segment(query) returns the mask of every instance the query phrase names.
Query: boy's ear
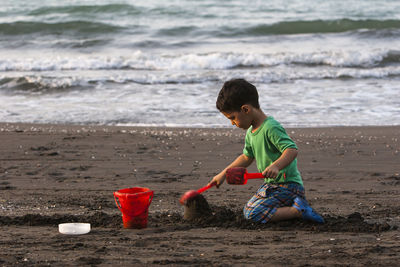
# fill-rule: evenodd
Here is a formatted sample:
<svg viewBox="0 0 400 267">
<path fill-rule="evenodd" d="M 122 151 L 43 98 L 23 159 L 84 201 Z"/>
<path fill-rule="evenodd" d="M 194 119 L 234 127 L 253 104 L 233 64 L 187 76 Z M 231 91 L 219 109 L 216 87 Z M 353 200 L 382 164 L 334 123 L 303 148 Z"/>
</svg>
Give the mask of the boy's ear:
<svg viewBox="0 0 400 267">
<path fill-rule="evenodd" d="M 246 113 L 247 113 L 251 110 L 251 106 L 246 104 L 244 105 L 242 105 L 241 110 L 242 111 Z"/>
</svg>

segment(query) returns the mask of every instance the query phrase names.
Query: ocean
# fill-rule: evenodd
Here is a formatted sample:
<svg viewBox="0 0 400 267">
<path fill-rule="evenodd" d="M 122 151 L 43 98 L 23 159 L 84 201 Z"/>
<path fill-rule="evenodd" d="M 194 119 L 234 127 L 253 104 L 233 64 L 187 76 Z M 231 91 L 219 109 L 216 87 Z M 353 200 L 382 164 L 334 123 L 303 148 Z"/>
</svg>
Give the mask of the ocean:
<svg viewBox="0 0 400 267">
<path fill-rule="evenodd" d="M 199 127 L 233 127 L 227 119 L 216 110 L 215 103 L 218 92 L 225 81 L 234 78 L 245 78 L 258 88 L 261 107 L 267 115 L 272 115 L 286 127 L 400 125 L 400 0 L 272 0 L 268 1 L 172 0 L 167 1 L 155 0 L 73 0 L 69 1 L 47 0 L 0 0 L 0 122 L 44 123 L 98 125 Z"/>
</svg>

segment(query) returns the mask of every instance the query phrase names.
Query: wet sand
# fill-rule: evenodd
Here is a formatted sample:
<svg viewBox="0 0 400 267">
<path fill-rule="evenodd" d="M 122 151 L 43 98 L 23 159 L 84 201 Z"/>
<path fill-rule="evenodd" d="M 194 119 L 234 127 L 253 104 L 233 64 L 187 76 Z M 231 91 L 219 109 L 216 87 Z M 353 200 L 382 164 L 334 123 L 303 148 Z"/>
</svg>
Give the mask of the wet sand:
<svg viewBox="0 0 400 267">
<path fill-rule="evenodd" d="M 212 188 L 203 193 L 212 210 L 212 215 L 188 222 L 183 219 L 184 208 L 178 200 L 187 190 L 203 187 L 220 170 L 242 151 L 244 132 L 238 129 L 191 129 L 49 125 L 4 124 L 0 126 L 0 226 L 0 265 L 38 265 L 65 266 L 88 265 L 182 265 L 215 266 L 249 265 L 264 266 L 384 266 L 396 266 L 400 261 L 400 208 L 399 204 L 400 186 L 400 127 L 348 127 L 288 129 L 289 134 L 299 146 L 299 168 L 303 176 L 307 198 L 311 204 L 326 219 L 326 224 L 319 225 L 299 220 L 261 225 L 243 220 L 241 208 L 261 184 L 261 180 L 251 180 L 245 185 L 223 185 L 218 189 Z M 123 229 L 121 215 L 114 202 L 113 192 L 127 187 L 146 187 L 154 190 L 154 198 L 149 211 L 148 227 L 144 229 Z M 58 224 L 65 222 L 91 222 L 92 230 L 88 235 L 70 236 L 58 233 Z M 253 165 L 248 171 L 256 171 Z"/>
</svg>

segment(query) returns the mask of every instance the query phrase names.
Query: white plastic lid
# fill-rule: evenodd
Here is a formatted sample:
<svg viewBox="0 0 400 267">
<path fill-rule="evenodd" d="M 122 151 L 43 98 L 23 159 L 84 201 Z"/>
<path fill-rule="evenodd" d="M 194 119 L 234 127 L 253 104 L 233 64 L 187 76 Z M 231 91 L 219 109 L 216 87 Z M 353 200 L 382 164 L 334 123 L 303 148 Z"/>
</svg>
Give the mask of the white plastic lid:
<svg viewBox="0 0 400 267">
<path fill-rule="evenodd" d="M 63 234 L 74 235 L 79 235 L 89 233 L 91 229 L 91 227 L 90 223 L 61 223 L 63 224 L 59 224 L 59 232 Z"/>
</svg>

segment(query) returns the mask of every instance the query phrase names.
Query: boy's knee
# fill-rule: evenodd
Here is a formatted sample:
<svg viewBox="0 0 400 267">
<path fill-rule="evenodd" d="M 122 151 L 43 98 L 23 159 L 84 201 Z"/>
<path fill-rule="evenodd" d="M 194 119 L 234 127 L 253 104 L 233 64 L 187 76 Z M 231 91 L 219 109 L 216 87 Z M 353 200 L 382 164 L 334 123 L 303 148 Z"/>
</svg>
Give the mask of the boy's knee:
<svg viewBox="0 0 400 267">
<path fill-rule="evenodd" d="M 246 205 L 243 209 L 243 214 L 245 219 L 255 221 L 257 221 L 257 213 L 254 212 L 254 208 L 249 207 Z"/>
<path fill-rule="evenodd" d="M 245 219 L 250 220 L 256 222 L 267 223 L 270 219 L 276 210 L 275 208 L 270 208 L 264 207 L 266 208 L 254 207 L 250 207 L 246 205 L 243 210 L 243 212 Z"/>
</svg>

